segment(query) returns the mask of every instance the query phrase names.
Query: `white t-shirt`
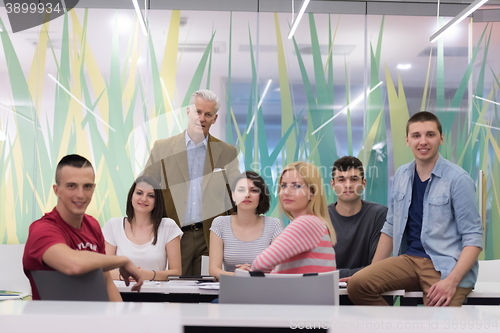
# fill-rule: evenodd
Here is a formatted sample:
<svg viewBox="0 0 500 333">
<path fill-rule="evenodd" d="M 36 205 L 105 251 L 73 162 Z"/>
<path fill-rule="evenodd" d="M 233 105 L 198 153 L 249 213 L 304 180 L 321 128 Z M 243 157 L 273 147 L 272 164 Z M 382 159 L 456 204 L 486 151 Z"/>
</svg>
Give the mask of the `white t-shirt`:
<svg viewBox="0 0 500 333">
<path fill-rule="evenodd" d="M 116 255 L 126 256 L 138 267 L 143 269 L 159 271 L 166 270 L 167 266 L 166 244 L 178 236 L 184 234 L 173 220 L 169 218 L 163 218 L 158 230 L 158 237 L 156 245 L 152 245 L 153 238 L 148 243 L 140 245 L 135 244 L 128 239 L 125 233 L 124 223 L 128 223 L 125 217 L 116 217 L 109 220 L 104 226 L 102 230 L 105 240 L 110 244 L 117 247 L 116 251 Z"/>
<path fill-rule="evenodd" d="M 264 217 L 264 226 L 263 231 L 260 237 L 253 241 L 241 241 L 234 236 L 231 223 L 231 216 L 219 216 L 213 220 L 210 230 L 214 232 L 217 236 L 221 238 L 223 242 L 223 260 L 224 270 L 232 272 L 236 269 L 235 265 L 239 264 L 252 263 L 256 256 L 266 249 L 271 243 L 273 239 L 279 235 L 283 229 L 282 223 L 279 219 L 270 217 Z"/>
</svg>

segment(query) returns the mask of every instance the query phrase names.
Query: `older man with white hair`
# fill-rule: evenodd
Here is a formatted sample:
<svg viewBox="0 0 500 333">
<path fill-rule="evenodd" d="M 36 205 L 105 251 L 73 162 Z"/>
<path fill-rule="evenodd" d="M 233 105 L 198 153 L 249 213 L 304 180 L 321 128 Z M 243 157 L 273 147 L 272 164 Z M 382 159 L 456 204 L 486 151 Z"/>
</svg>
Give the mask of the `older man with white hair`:
<svg viewBox="0 0 500 333">
<path fill-rule="evenodd" d="M 187 129 L 182 133 L 167 139 L 157 140 L 154 144 L 144 173 L 154 177 L 158 180 L 163 191 L 166 210 L 166 216 L 175 220 L 185 234 L 181 239 L 181 249 L 183 276 L 196 276 L 201 274 L 201 257 L 208 254 L 209 230 L 213 219 L 217 216 L 230 213 L 232 203 L 227 185 L 240 174 L 236 148 L 210 135 L 209 131 L 212 125 L 216 123 L 220 106 L 217 96 L 211 90 L 200 90 L 193 93 L 186 113 L 189 119 Z"/>
</svg>

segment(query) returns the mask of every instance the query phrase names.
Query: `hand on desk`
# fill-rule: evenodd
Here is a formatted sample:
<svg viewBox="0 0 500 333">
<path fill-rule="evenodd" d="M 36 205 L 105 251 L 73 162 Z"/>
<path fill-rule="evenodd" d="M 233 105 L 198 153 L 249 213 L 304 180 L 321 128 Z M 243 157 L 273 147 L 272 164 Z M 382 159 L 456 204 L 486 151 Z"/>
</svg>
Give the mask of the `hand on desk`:
<svg viewBox="0 0 500 333">
<path fill-rule="evenodd" d="M 121 273 L 119 269 L 109 270 L 111 276 L 113 280 L 116 280 L 125 281 L 125 280 Z M 143 270 L 139 267 L 137 267 L 143 278 L 143 280 L 148 280 L 147 276 L 148 272 L 152 272 L 150 271 Z M 131 276 L 129 276 L 128 281 L 131 282 L 135 282 L 136 280 Z"/>
<path fill-rule="evenodd" d="M 246 271 L 250 271 L 251 265 L 247 263 L 243 264 L 239 264 L 235 265 L 236 267 L 236 269 L 244 270 Z"/>
<path fill-rule="evenodd" d="M 153 273 L 153 271 L 149 270 L 142 269 L 141 267 L 137 267 L 144 281 L 151 280 L 152 280 L 153 276 L 154 278 L 156 274 Z"/>
<path fill-rule="evenodd" d="M 348 277 L 341 278 L 340 277 L 339 282 L 344 282 L 348 283 L 348 282 L 351 278 L 352 276 Z"/>
<path fill-rule="evenodd" d="M 135 280 L 136 281 L 135 285 L 132 286 L 131 290 L 139 292 L 143 283 L 144 280 L 142 275 L 140 269 L 134 265 L 130 260 L 125 266 L 120 267 L 119 271 L 124 280 L 126 286 L 129 286 L 131 280 Z"/>
</svg>

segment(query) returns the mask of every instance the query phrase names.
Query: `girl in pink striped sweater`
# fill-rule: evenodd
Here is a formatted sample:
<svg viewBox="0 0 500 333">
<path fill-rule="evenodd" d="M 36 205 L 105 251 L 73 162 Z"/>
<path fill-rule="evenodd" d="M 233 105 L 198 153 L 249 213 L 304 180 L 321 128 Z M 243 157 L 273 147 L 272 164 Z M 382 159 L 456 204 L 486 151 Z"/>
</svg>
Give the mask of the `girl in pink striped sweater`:
<svg viewBox="0 0 500 333">
<path fill-rule="evenodd" d="M 279 180 L 279 190 L 278 190 L 280 206 L 291 222 L 266 250 L 256 257 L 251 267 L 252 271 L 280 273 L 315 273 L 332 271 L 336 269 L 335 254 L 333 246 L 336 242 L 336 235 L 330 220 L 324 193 L 323 183 L 319 170 L 313 164 L 305 162 L 295 162 L 284 168 Z"/>
</svg>

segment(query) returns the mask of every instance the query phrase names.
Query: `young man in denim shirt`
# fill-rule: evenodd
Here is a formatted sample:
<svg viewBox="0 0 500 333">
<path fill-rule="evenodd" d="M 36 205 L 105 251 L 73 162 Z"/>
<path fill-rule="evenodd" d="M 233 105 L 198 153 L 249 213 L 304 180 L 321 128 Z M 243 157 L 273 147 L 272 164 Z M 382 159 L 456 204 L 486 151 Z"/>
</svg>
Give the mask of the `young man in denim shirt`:
<svg viewBox="0 0 500 333">
<path fill-rule="evenodd" d="M 354 275 L 348 282 L 348 293 L 353 303 L 360 305 L 388 305 L 380 295 L 388 290 L 424 291 L 424 304 L 428 306 L 461 306 L 474 286 L 477 277 L 478 267 L 477 258 L 482 249 L 482 227 L 476 203 L 474 183 L 465 170 L 443 158 L 439 153 L 439 147 L 443 142 L 442 128 L 439 120 L 434 114 L 424 111 L 416 114 L 409 119 L 406 129 L 406 142 L 413 152 L 415 160 L 399 168 L 394 176 L 392 195 L 386 220 L 372 264 Z M 395 256 L 389 257 L 393 252 Z"/>
</svg>

